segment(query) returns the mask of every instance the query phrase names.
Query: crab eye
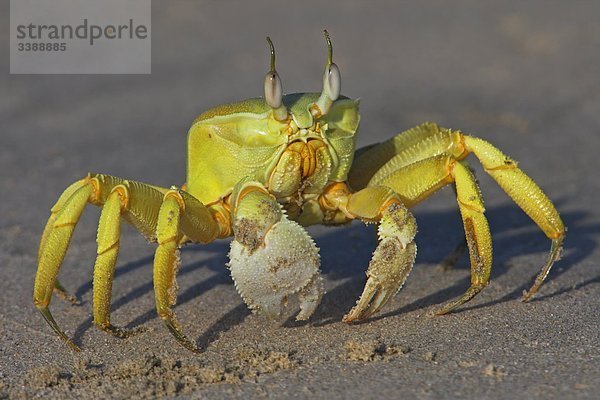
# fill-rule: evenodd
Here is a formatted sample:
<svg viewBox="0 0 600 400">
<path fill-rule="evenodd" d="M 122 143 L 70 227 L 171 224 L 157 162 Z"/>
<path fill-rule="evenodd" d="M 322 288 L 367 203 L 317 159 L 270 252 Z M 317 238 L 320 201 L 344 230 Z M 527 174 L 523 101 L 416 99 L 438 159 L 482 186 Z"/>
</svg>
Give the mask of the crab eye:
<svg viewBox="0 0 600 400">
<path fill-rule="evenodd" d="M 270 69 L 265 78 L 264 85 L 265 101 L 272 109 L 274 118 L 279 121 L 285 121 L 288 117 L 288 113 L 287 109 L 283 104 L 283 93 L 281 80 L 275 68 L 275 52 L 273 44 L 270 38 L 266 37 L 267 41 L 269 45 L 271 54 Z"/>
<path fill-rule="evenodd" d="M 280 80 L 279 76 L 276 71 L 272 70 L 267 73 L 264 84 L 265 99 L 267 103 L 271 108 L 276 109 L 280 108 L 282 104 L 282 94 L 283 96 L 281 78 Z"/>
<path fill-rule="evenodd" d="M 333 55 L 333 50 L 331 41 L 327 30 L 324 30 L 324 34 L 327 42 L 328 52 L 327 64 L 326 64 L 323 76 L 323 89 L 319 98 L 313 105 L 311 111 L 314 117 L 319 117 L 328 113 L 331 108 L 333 103 L 337 100 L 340 94 L 341 86 L 341 78 L 338 66 L 332 61 Z"/>
<path fill-rule="evenodd" d="M 325 80 L 325 84 L 327 87 L 327 91 L 329 96 L 332 101 L 335 101 L 339 96 L 341 88 L 341 77 L 340 72 L 338 67 L 335 63 L 332 63 L 328 66 L 328 70 L 326 74 Z"/>
</svg>

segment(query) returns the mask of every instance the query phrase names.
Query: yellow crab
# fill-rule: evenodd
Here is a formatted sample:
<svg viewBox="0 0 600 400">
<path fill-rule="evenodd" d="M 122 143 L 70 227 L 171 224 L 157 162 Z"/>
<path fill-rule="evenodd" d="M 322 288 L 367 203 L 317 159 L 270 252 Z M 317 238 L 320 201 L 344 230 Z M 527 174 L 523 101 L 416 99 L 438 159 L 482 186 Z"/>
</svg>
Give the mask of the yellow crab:
<svg viewBox="0 0 600 400">
<path fill-rule="evenodd" d="M 187 183 L 181 188 L 164 188 L 101 174 L 89 174 L 66 189 L 53 208 L 40 242 L 33 302 L 56 333 L 75 350 L 79 349 L 56 324 L 48 308 L 54 290 L 62 291 L 57 276 L 75 226 L 87 202 L 102 207 L 97 236 L 98 247 L 93 280 L 94 325 L 120 337 L 132 333 L 110 324 L 111 289 L 119 246 L 121 218 L 130 223 L 151 241 L 158 243 L 154 260 L 154 283 L 157 313 L 180 344 L 195 352 L 198 347 L 183 334 L 171 308 L 176 302 L 176 274 L 179 262 L 178 248 L 186 243 L 207 243 L 232 236 L 229 267 L 239 293 L 252 310 L 277 318 L 291 296 L 297 296 L 301 304 L 297 320 L 309 319 L 324 294 L 318 249 L 302 227 L 314 224 L 339 225 L 355 219 L 378 223 L 379 242 L 368 268 L 366 286 L 355 306 L 342 319 L 348 323 L 361 320 L 377 312 L 403 285 L 415 260 L 416 246 L 413 240 L 417 230 L 415 219 L 408 209 L 447 184 L 454 184 L 471 261 L 471 285 L 464 294 L 437 311 L 437 315 L 448 313 L 474 297 L 488 284 L 492 263 L 492 243 L 480 189 L 465 159 L 472 152 L 492 177 L 552 241 L 548 258 L 530 290 L 523 295 L 524 302 L 533 297 L 560 254 L 566 230 L 557 211 L 541 189 L 517 167 L 517 163 L 486 141 L 428 122 L 402 133 L 385 142 L 355 151 L 356 134 L 359 123 L 358 101 L 340 95 L 340 71 L 332 59 L 332 44 L 326 31 L 328 52 L 321 93 L 282 94 L 282 85 L 275 68 L 275 52 L 270 38 L 271 66 L 264 83 L 265 96 L 213 108 L 195 119 L 188 133 Z"/>
</svg>

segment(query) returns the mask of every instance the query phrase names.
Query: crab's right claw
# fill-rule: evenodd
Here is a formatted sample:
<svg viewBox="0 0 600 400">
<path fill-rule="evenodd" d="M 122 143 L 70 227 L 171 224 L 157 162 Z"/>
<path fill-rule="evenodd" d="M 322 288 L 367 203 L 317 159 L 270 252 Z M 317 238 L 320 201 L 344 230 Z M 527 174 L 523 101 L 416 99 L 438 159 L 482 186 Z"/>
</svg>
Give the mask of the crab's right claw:
<svg viewBox="0 0 600 400">
<path fill-rule="evenodd" d="M 232 241 L 230 255 L 230 270 L 238 291 L 246 303 L 253 311 L 257 311 L 273 319 L 279 319 L 290 297 L 297 294 L 300 301 L 300 311 L 296 318 L 298 320 L 306 320 L 311 316 L 318 305 L 324 292 L 322 280 L 319 269 L 320 262 L 317 248 L 302 227 L 296 223 L 282 216 L 282 220 L 271 227 L 264 238 L 264 243 L 254 250 L 236 240 Z"/>
<path fill-rule="evenodd" d="M 234 239 L 231 244 L 229 267 L 237 289 L 249 308 L 274 319 L 279 319 L 291 296 L 298 296 L 300 303 L 300 311 L 297 316 L 296 320 L 306 320 L 313 314 L 324 293 L 322 280 L 319 269 L 320 261 L 317 247 L 303 228 L 297 223 L 288 219 L 275 199 L 259 187 L 246 186 L 239 197 L 234 218 Z"/>
</svg>

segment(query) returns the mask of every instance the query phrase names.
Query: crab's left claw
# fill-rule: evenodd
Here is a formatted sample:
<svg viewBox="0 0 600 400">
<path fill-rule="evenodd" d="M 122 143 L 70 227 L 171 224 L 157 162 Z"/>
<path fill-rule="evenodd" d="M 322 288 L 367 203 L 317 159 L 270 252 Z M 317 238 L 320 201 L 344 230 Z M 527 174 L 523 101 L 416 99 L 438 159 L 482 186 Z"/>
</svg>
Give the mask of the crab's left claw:
<svg viewBox="0 0 600 400">
<path fill-rule="evenodd" d="M 358 321 L 367 318 L 376 313 L 386 304 L 388 300 L 398 292 L 404 283 L 413 265 L 416 253 L 416 245 L 413 243 L 409 243 L 404 247 L 398 240 L 391 238 L 385 238 L 375 252 L 367 273 L 368 278 L 365 287 L 361 296 L 350 312 L 344 316 L 343 321 L 347 323 Z"/>
<path fill-rule="evenodd" d="M 379 236 L 381 240 L 374 253 L 367 272 L 367 281 L 362 294 L 354 307 L 343 318 L 344 322 L 349 323 L 361 320 L 369 317 L 377 312 L 400 290 L 412 268 L 416 255 L 416 245 L 413 240 L 416 233 L 416 223 L 414 217 L 400 202 L 396 200 L 392 191 L 384 187 L 370 187 L 356 193 L 351 197 L 348 208 L 351 213 L 368 221 L 380 219 Z"/>
<path fill-rule="evenodd" d="M 320 261 L 317 247 L 302 227 L 295 222 L 288 220 L 281 207 L 272 196 L 256 183 L 242 185 L 244 189 L 234 192 L 236 203 L 233 225 L 234 237 L 231 246 L 229 267 L 237 289 L 248 306 L 254 311 L 260 312 L 270 318 L 279 319 L 290 297 L 297 295 L 300 301 L 300 311 L 297 316 L 296 320 L 306 320 L 311 316 L 320 302 L 324 291 L 319 269 Z"/>
</svg>

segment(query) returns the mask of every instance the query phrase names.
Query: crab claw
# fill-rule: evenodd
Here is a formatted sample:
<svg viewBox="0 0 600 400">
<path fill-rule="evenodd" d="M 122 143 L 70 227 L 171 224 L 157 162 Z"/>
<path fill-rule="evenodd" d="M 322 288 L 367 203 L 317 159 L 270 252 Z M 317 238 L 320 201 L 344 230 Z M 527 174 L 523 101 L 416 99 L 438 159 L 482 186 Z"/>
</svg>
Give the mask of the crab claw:
<svg viewBox="0 0 600 400">
<path fill-rule="evenodd" d="M 394 203 L 385 211 L 379 227 L 379 234 L 381 241 L 375 251 L 367 271 L 367 281 L 362 294 L 354 307 L 343 318 L 343 322 L 350 323 L 370 317 L 381 309 L 401 288 L 410 272 L 415 260 L 417 247 L 413 240 L 416 233 L 416 223 L 413 217 L 406 208 L 398 203 Z"/>
<path fill-rule="evenodd" d="M 386 238 L 382 243 L 375 253 L 367 272 L 367 281 L 362 294 L 357 303 L 348 314 L 344 316 L 343 321 L 349 323 L 367 318 L 379 311 L 387 302 L 392 297 L 400 290 L 406 279 L 414 261 L 416 253 L 416 245 L 410 242 L 406 247 L 402 247 L 401 243 L 392 238 Z"/>
<path fill-rule="evenodd" d="M 300 310 L 295 320 L 306 320 L 312 315 L 319 303 L 324 293 L 323 285 L 319 270 L 320 260 L 317 247 L 303 228 L 295 222 L 289 220 L 283 213 L 281 219 L 268 230 L 261 244 L 256 247 L 249 246 L 237 240 L 232 241 L 229 255 L 230 259 L 229 267 L 237 289 L 247 305 L 254 311 L 260 312 L 272 319 L 279 319 L 291 296 L 297 295 L 300 302 Z"/>
</svg>

